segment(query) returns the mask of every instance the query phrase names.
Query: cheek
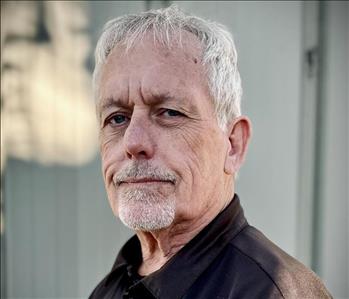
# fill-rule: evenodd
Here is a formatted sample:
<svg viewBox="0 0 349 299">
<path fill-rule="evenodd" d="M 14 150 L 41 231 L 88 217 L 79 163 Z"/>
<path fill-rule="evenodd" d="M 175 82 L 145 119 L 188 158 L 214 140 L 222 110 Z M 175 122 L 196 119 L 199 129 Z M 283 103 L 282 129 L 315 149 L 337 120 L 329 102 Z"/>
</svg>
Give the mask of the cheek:
<svg viewBox="0 0 349 299">
<path fill-rule="evenodd" d="M 183 152 L 191 168 L 193 175 L 196 174 L 202 179 L 206 180 L 221 170 L 223 174 L 224 166 L 224 160 L 222 140 L 220 138 L 220 134 L 216 131 L 206 127 L 206 130 L 197 131 L 195 134 L 189 132 L 183 135 L 183 141 L 184 141 L 186 150 Z M 206 184 L 207 181 L 203 182 Z"/>
<path fill-rule="evenodd" d="M 181 153 L 193 168 L 193 170 L 197 168 L 200 169 L 206 161 L 202 161 L 202 154 L 203 150 L 206 145 L 204 136 L 202 135 L 205 133 L 198 129 L 194 130 L 190 128 L 186 128 L 180 133 L 182 133 L 180 137 L 181 143 Z"/>
<path fill-rule="evenodd" d="M 180 191 L 187 194 L 188 200 L 192 198 L 204 195 L 207 190 L 208 183 L 210 181 L 212 182 L 213 177 L 219 178 L 220 174 L 224 172 L 224 167 L 223 146 L 219 146 L 222 142 L 219 134 L 220 133 L 209 129 L 199 130 L 183 129 L 180 134 L 177 135 L 175 141 L 172 141 L 172 148 L 176 154 L 175 160 L 182 179 Z"/>
<path fill-rule="evenodd" d="M 118 168 L 120 163 L 122 154 L 120 148 L 120 142 L 112 138 L 103 138 L 103 136 L 100 140 L 100 149 L 102 165 L 102 172 L 106 187 L 110 186 L 112 184 L 112 180 L 113 176 Z"/>
</svg>

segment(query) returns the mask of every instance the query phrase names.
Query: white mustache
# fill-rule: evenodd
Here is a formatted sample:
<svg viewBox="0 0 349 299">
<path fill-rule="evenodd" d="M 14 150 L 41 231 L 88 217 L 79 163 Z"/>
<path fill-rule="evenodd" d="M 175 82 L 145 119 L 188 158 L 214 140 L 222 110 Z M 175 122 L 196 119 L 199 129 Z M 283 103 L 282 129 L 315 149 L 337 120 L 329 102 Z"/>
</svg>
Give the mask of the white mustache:
<svg viewBox="0 0 349 299">
<path fill-rule="evenodd" d="M 175 174 L 171 171 L 157 166 L 153 166 L 148 162 L 134 162 L 130 164 L 116 173 L 113 177 L 113 181 L 115 185 L 119 185 L 123 182 L 132 179 L 149 179 L 165 181 L 169 181 L 175 184 L 177 179 Z"/>
</svg>

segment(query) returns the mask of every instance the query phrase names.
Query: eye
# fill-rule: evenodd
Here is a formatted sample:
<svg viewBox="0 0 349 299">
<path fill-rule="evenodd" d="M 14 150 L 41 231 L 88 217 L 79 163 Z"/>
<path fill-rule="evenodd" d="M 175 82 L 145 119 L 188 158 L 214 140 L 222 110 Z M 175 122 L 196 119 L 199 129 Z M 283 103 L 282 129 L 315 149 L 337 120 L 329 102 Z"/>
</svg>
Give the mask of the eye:
<svg viewBox="0 0 349 299">
<path fill-rule="evenodd" d="M 109 124 L 111 124 L 113 126 L 119 126 L 127 122 L 128 121 L 128 117 L 126 115 L 120 114 L 116 114 L 107 119 L 106 123 Z"/>
<path fill-rule="evenodd" d="M 170 117 L 183 116 L 184 116 L 181 112 L 171 109 L 166 109 L 165 111 L 164 109 L 163 115 Z"/>
</svg>

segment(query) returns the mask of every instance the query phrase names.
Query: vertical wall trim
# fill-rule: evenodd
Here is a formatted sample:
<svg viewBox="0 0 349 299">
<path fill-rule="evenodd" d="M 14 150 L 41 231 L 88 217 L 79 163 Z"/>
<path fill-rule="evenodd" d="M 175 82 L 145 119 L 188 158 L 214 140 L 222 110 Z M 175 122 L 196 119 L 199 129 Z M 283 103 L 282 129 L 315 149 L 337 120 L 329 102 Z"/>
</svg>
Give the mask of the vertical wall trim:
<svg viewBox="0 0 349 299">
<path fill-rule="evenodd" d="M 314 190 L 313 224 L 312 253 L 311 268 L 321 276 L 321 252 L 322 248 L 321 243 L 323 228 L 321 219 L 323 214 L 323 192 L 322 188 L 323 184 L 322 180 L 323 176 L 323 162 L 325 143 L 326 143 L 325 136 L 325 123 L 326 121 L 324 97 L 325 91 L 324 89 L 326 77 L 324 72 L 325 62 L 324 58 L 326 53 L 325 44 L 325 25 L 326 27 L 325 13 L 327 6 L 326 1 L 319 1 L 319 8 L 318 20 L 319 28 L 319 58 L 318 79 L 317 94 L 316 117 L 316 127 L 315 134 L 316 132 L 315 145 L 314 182 L 313 186 Z"/>
<path fill-rule="evenodd" d="M 298 190 L 297 217 L 297 230 L 296 255 L 302 262 L 308 266 L 312 266 L 313 228 L 314 187 L 315 167 L 316 161 L 315 157 L 316 147 L 317 105 L 319 60 L 319 2 L 315 1 L 305 1 L 303 4 L 303 21 L 302 56 L 302 70 L 301 79 L 302 83 L 301 92 L 299 137 L 300 139 L 299 145 Z"/>
<path fill-rule="evenodd" d="M 321 267 L 320 263 L 321 251 L 321 237 L 323 229 L 321 220 L 322 210 L 322 181 L 323 169 L 322 160 L 325 141 L 324 138 L 325 122 L 324 105 L 324 55 L 325 47 L 324 34 L 326 2 L 317 1 L 304 2 L 303 11 L 303 65 L 301 107 L 300 143 L 299 154 L 299 173 L 298 182 L 299 186 L 297 234 L 297 257 L 321 276 Z"/>
</svg>

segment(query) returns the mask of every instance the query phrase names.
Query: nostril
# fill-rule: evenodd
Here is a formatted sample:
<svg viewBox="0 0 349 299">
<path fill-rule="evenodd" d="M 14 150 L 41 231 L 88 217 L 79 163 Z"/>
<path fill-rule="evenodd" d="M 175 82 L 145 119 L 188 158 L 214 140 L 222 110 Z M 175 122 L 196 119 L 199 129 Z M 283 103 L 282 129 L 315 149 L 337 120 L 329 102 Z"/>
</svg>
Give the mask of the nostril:
<svg viewBox="0 0 349 299">
<path fill-rule="evenodd" d="M 143 158 L 147 159 L 151 157 L 151 150 L 149 150 L 149 152 L 146 150 L 135 150 L 137 149 L 132 150 L 129 149 L 125 152 L 128 159 L 138 158 L 145 159 Z"/>
<path fill-rule="evenodd" d="M 148 154 L 144 151 L 140 151 L 139 154 L 140 155 L 146 156 Z"/>
<path fill-rule="evenodd" d="M 132 154 L 126 151 L 125 153 L 127 158 L 130 159 L 132 159 Z"/>
</svg>

